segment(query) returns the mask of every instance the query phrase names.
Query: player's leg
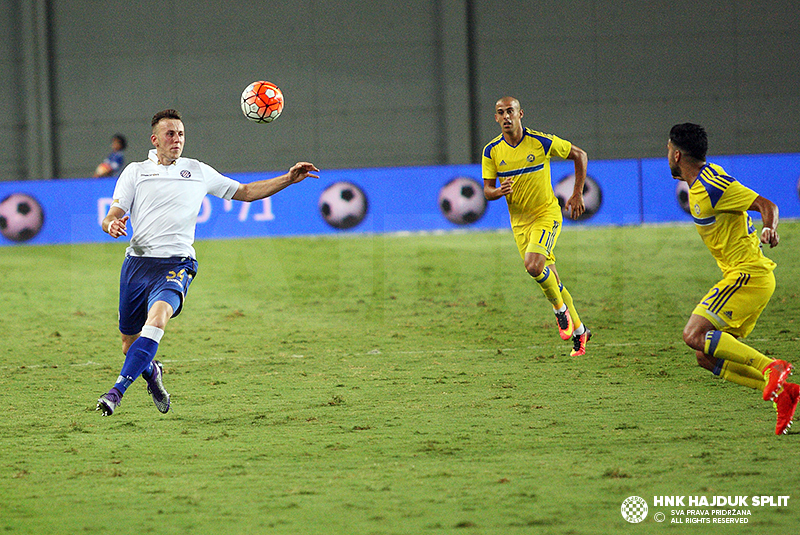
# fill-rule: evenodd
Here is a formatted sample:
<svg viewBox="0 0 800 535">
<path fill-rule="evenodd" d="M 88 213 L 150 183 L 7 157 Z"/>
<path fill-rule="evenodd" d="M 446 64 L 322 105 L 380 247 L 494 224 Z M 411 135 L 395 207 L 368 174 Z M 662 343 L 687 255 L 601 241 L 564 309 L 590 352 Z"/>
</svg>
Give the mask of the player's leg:
<svg viewBox="0 0 800 535">
<path fill-rule="evenodd" d="M 720 336 L 716 353 L 721 356 L 725 356 L 725 347 L 719 349 L 719 341 L 724 345 L 731 345 L 726 350 L 736 352 L 737 346 L 730 344 L 731 340 L 737 343 L 740 352 L 749 347 L 737 340 L 747 336 L 753 329 L 758 319 L 770 300 L 775 288 L 775 280 L 773 274 L 769 274 L 757 276 L 738 274 L 725 279 L 712 290 L 697 308 L 699 314 L 704 315 L 716 327 L 732 337 Z M 718 358 L 716 364 L 719 375 L 727 380 L 762 391 L 763 400 L 773 400 L 776 413 L 775 435 L 785 434 L 791 426 L 800 398 L 800 386 L 785 381 L 792 369 L 792 365 L 783 360 L 768 359 L 769 363 L 765 368 L 759 369 L 763 362 L 752 365 L 736 362 L 729 358 Z M 714 334 L 710 337 L 713 343 Z"/>
<path fill-rule="evenodd" d="M 744 365 L 728 360 L 707 355 L 702 351 L 696 351 L 698 365 L 725 380 L 763 392 L 766 385 L 766 381 L 762 373 L 753 367 Z"/>
<path fill-rule="evenodd" d="M 568 308 L 577 332 L 583 325 L 579 315 L 574 305 L 574 302 L 572 296 L 563 283 L 557 271 L 555 263 L 549 266 L 549 268 L 556 278 L 558 284 L 559 292 L 564 303 Z"/>
<path fill-rule="evenodd" d="M 122 350 L 127 360 L 127 355 L 130 345 L 138 338 L 147 316 L 147 307 L 148 287 L 146 275 L 146 265 L 143 259 L 127 256 L 123 262 L 120 274 L 119 305 L 118 313 L 119 317 L 119 328 L 122 338 Z M 96 410 L 101 411 L 104 416 L 112 415 L 121 402 L 122 394 L 117 388 L 113 387 L 98 399 Z"/>
<path fill-rule="evenodd" d="M 178 299 L 165 296 L 165 298 L 155 300 L 149 309 L 147 320 L 140 333 L 130 345 L 126 355 L 126 360 L 120 375 L 125 376 L 130 381 L 125 386 L 126 390 L 131 382 L 144 373 L 152 374 L 151 363 L 156 353 L 167 324 L 173 314 L 175 303 Z"/>
<path fill-rule="evenodd" d="M 735 273 L 716 284 L 695 308 L 683 331 L 683 338 L 687 345 L 709 357 L 714 357 L 714 368 L 734 382 L 757 388 L 755 380 L 760 373 L 764 381 L 763 396 L 765 400 L 775 399 L 793 367 L 785 361 L 771 359 L 736 338 L 748 336 L 774 291 L 774 278 L 771 274 L 759 277 Z"/>
<path fill-rule="evenodd" d="M 525 227 L 515 230 L 515 238 L 527 272 L 538 284 L 545 296 L 552 305 L 556 317 L 561 338 L 565 340 L 569 339 L 574 330 L 574 324 L 567 306 L 562 298 L 560 283 L 556 274 L 552 272 L 551 267 L 555 262 L 553 250 L 560 232 L 561 224 L 559 212 L 556 216 L 541 217 Z"/>
<path fill-rule="evenodd" d="M 167 323 L 173 312 L 172 306 L 167 302 L 158 300 L 150 307 L 146 321 L 140 332 L 134 335 L 122 334 L 123 348 L 125 359 L 119 375 L 112 388 L 98 402 L 98 410 L 102 410 L 105 415 L 113 414 L 114 410 L 120 403 L 122 398 L 132 383 L 146 371 L 152 379 L 154 372 L 153 367 L 158 365 L 152 364 Z"/>
<path fill-rule="evenodd" d="M 563 298 L 561 294 L 559 280 L 551 266 L 546 265 L 548 258 L 544 254 L 537 252 L 526 252 L 524 256 L 524 262 L 525 268 L 529 275 L 538 283 L 544 294 L 555 310 L 561 308 L 564 304 Z"/>
<path fill-rule="evenodd" d="M 759 370 L 764 370 L 773 360 L 747 345 L 739 341 L 729 333 L 721 330 L 725 326 L 716 326 L 704 316 L 694 313 L 690 317 L 682 333 L 684 342 L 690 347 L 708 356 L 718 359 L 726 359 Z"/>
<path fill-rule="evenodd" d="M 141 375 L 146 381 L 148 391 L 151 395 L 156 406 L 160 412 L 164 413 L 168 412 L 170 405 L 170 397 L 163 384 L 163 368 L 160 362 L 155 359 L 159 344 L 166 328 L 167 323 L 173 315 L 176 308 L 180 306 L 180 299 L 177 293 L 172 291 L 166 291 L 155 300 L 149 311 L 147 322 L 143 328 L 141 334 L 131 346 L 126 359 L 126 364 L 130 363 L 129 376 L 135 378 Z"/>
<path fill-rule="evenodd" d="M 768 382 L 763 373 L 750 366 L 743 365 L 726 359 L 716 359 L 698 352 L 698 363 L 702 359 L 706 361 L 712 360 L 716 363 L 711 371 L 725 380 L 762 392 L 768 387 Z M 800 399 L 800 386 L 791 383 L 785 382 L 776 397 L 774 404 L 776 412 L 776 422 L 775 435 L 786 434 L 792 425 L 797 406 Z"/>
<path fill-rule="evenodd" d="M 734 361 L 729 358 L 716 357 L 707 354 L 704 346 L 704 350 L 696 350 L 697 361 L 700 366 L 728 381 L 757 390 L 768 400 L 769 379 L 769 375 L 753 366 Z M 791 426 L 800 396 L 800 386 L 786 382 L 776 390 L 774 405 L 777 413 L 776 428 L 775 433 L 778 435 L 785 434 Z M 690 321 L 693 325 L 687 327 L 696 334 L 704 329 L 716 327 L 707 320 L 698 316 L 694 317 Z M 721 353 L 718 349 L 715 353 L 719 355 Z M 779 361 L 771 361 L 772 365 Z M 726 337 L 731 334 L 725 333 Z"/>
<path fill-rule="evenodd" d="M 145 331 L 150 331 L 149 327 L 153 327 L 152 333 L 157 336 L 151 338 L 155 345 L 150 347 L 144 355 L 149 363 L 140 373 L 146 382 L 148 392 L 151 396 L 156 407 L 162 413 L 168 412 L 170 407 L 170 396 L 163 384 L 163 365 L 155 357 L 161 337 L 169 319 L 180 314 L 188 289 L 197 272 L 197 263 L 193 258 L 182 259 L 178 265 L 168 271 L 166 275 L 157 286 L 151 297 L 151 305 L 149 309 L 148 318 L 140 339 L 145 336 Z"/>
<path fill-rule="evenodd" d="M 555 264 L 549 266 L 551 271 L 555 276 L 558 282 L 560 291 L 563 301 L 567 308 L 574 327 L 572 334 L 573 349 L 570 356 L 583 356 L 586 352 L 586 343 L 591 339 L 592 333 L 583 323 L 575 307 L 571 294 L 561 280 L 556 269 Z"/>
<path fill-rule="evenodd" d="M 574 324 L 567 306 L 564 301 L 562 296 L 559 282 L 551 267 L 546 265 L 547 257 L 540 253 L 536 252 L 526 252 L 524 256 L 525 269 L 528 273 L 538 284 L 543 293 L 552 306 L 556 317 L 560 335 L 563 340 L 569 339 L 574 330 Z"/>
<path fill-rule="evenodd" d="M 148 384 L 148 388 L 158 409 L 162 412 L 169 411 L 169 395 L 163 387 L 161 364 L 153 361 L 169 319 L 180 312 L 185 293 L 196 271 L 196 262 L 192 259 L 175 262 L 168 259 L 126 259 L 123 268 L 123 273 L 120 294 L 120 329 L 125 360 L 116 382 L 109 392 L 98 400 L 97 410 L 102 410 L 104 415 L 112 415 L 129 386 L 142 374 Z M 142 309 L 146 309 L 146 317 L 142 319 Z M 130 262 L 135 268 L 125 267 Z M 150 291 L 141 291 L 142 286 Z M 135 278 L 135 285 L 129 282 Z"/>
</svg>

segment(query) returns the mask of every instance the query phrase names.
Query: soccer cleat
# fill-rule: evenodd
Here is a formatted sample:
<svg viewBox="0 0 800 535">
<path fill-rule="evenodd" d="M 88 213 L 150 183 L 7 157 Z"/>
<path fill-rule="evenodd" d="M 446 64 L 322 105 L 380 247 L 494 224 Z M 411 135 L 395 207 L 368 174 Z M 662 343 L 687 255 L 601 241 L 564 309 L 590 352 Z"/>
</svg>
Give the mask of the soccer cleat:
<svg viewBox="0 0 800 535">
<path fill-rule="evenodd" d="M 763 371 L 764 376 L 767 381 L 767 384 L 763 392 L 763 399 L 766 401 L 776 401 L 780 391 L 788 376 L 792 374 L 793 365 L 783 360 L 777 359 L 771 362 Z"/>
<path fill-rule="evenodd" d="M 112 391 L 101 396 L 98 400 L 96 408 L 96 411 L 102 411 L 101 416 L 108 416 L 112 415 L 117 407 L 121 405 L 121 397 Z"/>
<path fill-rule="evenodd" d="M 146 379 L 148 393 L 151 394 L 154 404 L 161 413 L 168 413 L 170 406 L 170 396 L 163 384 L 163 368 L 161 362 L 153 360 L 153 375 L 148 379 Z"/>
<path fill-rule="evenodd" d="M 565 309 L 564 312 L 555 312 L 556 317 L 558 325 L 560 337 L 564 340 L 568 340 L 572 335 L 574 329 L 574 325 L 568 310 L 569 309 Z"/>
<path fill-rule="evenodd" d="M 800 386 L 792 383 L 785 383 L 783 390 L 779 394 L 775 403 L 775 407 L 777 412 L 777 419 L 775 433 L 777 435 L 787 434 L 792 422 L 800 397 Z"/>
<path fill-rule="evenodd" d="M 580 335 L 572 335 L 573 345 L 573 349 L 570 354 L 572 356 L 581 356 L 585 355 L 586 351 L 586 344 L 591 338 L 592 334 L 590 330 L 586 328 L 584 333 Z"/>
</svg>

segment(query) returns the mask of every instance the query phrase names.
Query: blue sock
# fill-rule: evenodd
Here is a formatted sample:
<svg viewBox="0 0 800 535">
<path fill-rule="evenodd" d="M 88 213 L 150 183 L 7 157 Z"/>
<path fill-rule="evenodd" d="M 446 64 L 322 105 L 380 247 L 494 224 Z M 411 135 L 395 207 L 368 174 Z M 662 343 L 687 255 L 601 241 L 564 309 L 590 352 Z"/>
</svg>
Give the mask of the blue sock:
<svg viewBox="0 0 800 535">
<path fill-rule="evenodd" d="M 121 371 L 119 376 L 113 388 L 119 391 L 120 395 L 124 394 L 128 387 L 144 372 L 150 370 L 151 364 L 156 354 L 163 330 L 157 329 L 158 333 L 150 332 L 146 326 L 142 332 L 141 336 L 131 344 Z"/>
<path fill-rule="evenodd" d="M 149 380 L 152 376 L 154 370 L 153 369 L 153 362 L 151 361 L 150 363 L 142 373 L 141 376 L 147 380 Z"/>
</svg>

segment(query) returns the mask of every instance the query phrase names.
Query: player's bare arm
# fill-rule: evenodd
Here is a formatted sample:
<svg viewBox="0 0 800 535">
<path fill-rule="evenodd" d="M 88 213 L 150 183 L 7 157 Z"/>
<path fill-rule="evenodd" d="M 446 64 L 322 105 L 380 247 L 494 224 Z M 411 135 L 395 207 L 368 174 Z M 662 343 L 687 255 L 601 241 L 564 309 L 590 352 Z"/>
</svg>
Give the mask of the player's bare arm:
<svg viewBox="0 0 800 535">
<path fill-rule="evenodd" d="M 777 232 L 777 227 L 779 220 L 779 211 L 777 205 L 764 197 L 759 195 L 753 202 L 748 210 L 757 211 L 761 214 L 763 226 L 760 238 L 761 243 L 770 245 L 771 249 L 779 244 L 779 236 Z"/>
<path fill-rule="evenodd" d="M 319 170 L 314 164 L 307 162 L 298 162 L 284 174 L 273 178 L 240 185 L 237 191 L 232 197 L 234 200 L 250 202 L 268 197 L 282 190 L 290 185 L 298 183 L 308 177 L 319 178 L 316 174 Z"/>
<path fill-rule="evenodd" d="M 126 225 L 129 218 L 121 208 L 115 206 L 110 208 L 108 214 L 104 219 L 101 224 L 103 231 L 107 233 L 114 238 L 118 238 L 121 236 L 127 236 Z"/>
<path fill-rule="evenodd" d="M 513 180 L 510 178 L 506 178 L 498 188 L 496 179 L 490 180 L 484 180 L 484 196 L 489 201 L 495 200 L 505 196 L 513 192 Z"/>
<path fill-rule="evenodd" d="M 573 144 L 567 159 L 574 161 L 575 174 L 575 181 L 573 194 L 566 202 L 566 206 L 572 218 L 576 219 L 582 215 L 585 210 L 585 206 L 583 198 L 583 192 L 588 164 L 588 157 L 585 151 L 574 145 Z"/>
</svg>

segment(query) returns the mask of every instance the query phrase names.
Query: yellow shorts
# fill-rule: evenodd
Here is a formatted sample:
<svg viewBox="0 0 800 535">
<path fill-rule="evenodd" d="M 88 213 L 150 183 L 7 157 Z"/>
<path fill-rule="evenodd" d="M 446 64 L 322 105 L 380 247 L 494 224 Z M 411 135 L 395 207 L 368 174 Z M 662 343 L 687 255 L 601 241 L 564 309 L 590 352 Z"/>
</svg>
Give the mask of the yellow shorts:
<svg viewBox="0 0 800 535">
<path fill-rule="evenodd" d="M 514 237 L 520 253 L 524 261 L 526 253 L 539 253 L 544 255 L 547 259 L 544 265 L 551 265 L 555 263 L 556 259 L 553 252 L 558 238 L 560 234 L 562 223 L 560 218 L 555 218 L 547 216 L 538 218 L 528 225 L 513 227 Z"/>
<path fill-rule="evenodd" d="M 743 273 L 733 273 L 714 285 L 692 312 L 707 319 L 719 330 L 737 337 L 743 338 L 751 333 L 759 317 L 767 305 L 775 289 L 775 279 L 772 273 L 761 275 L 751 275 Z"/>
</svg>

